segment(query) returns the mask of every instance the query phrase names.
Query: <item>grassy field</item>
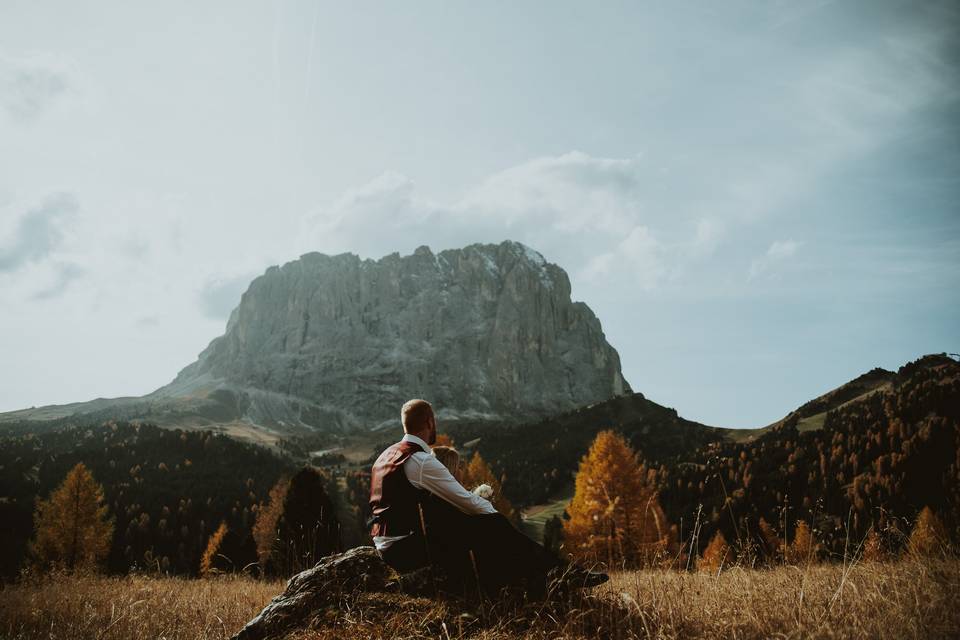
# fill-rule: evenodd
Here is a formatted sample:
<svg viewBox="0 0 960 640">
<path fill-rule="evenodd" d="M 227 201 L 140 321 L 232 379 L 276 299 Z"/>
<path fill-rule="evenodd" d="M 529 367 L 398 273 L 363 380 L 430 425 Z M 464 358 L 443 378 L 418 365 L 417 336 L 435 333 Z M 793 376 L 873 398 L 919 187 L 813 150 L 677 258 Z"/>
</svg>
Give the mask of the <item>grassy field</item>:
<svg viewBox="0 0 960 640">
<path fill-rule="evenodd" d="M 544 528 L 547 522 L 555 516 L 562 517 L 563 512 L 569 505 L 573 496 L 573 488 L 571 487 L 566 493 L 550 503 L 535 506 L 524 510 L 522 522 L 522 531 L 534 540 L 540 542 L 543 538 Z"/>
<path fill-rule="evenodd" d="M 655 571 L 623 572 L 591 595 L 566 602 L 509 607 L 487 603 L 479 608 L 385 594 L 367 594 L 337 609 L 318 612 L 315 629 L 294 632 L 290 640 L 350 640 L 364 638 L 473 638 L 477 640 L 571 638 L 952 638 L 960 636 L 960 559 L 933 561 L 902 560 L 892 563 L 860 563 L 852 566 L 820 565 L 759 570 L 733 569 L 718 575 Z M 137 576 L 120 578 L 60 576 L 28 579 L 0 589 L 0 639 L 159 639 L 228 638 L 284 587 L 282 582 L 261 582 L 245 578 L 198 580 Z"/>
</svg>

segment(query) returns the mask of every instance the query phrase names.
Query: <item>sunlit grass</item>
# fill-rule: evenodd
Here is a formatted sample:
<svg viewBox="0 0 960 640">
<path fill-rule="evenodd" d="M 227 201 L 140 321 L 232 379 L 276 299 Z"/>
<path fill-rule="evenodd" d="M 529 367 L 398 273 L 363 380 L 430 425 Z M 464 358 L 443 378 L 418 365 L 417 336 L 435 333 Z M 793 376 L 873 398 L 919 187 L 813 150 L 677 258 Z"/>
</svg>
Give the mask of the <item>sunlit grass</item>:
<svg viewBox="0 0 960 640">
<path fill-rule="evenodd" d="M 350 640 L 365 638 L 473 638 L 477 639 L 618 638 L 947 638 L 960 636 L 960 559 L 900 560 L 895 562 L 754 569 L 734 568 L 717 575 L 656 570 L 614 573 L 610 582 L 589 595 L 558 603 L 535 603 L 519 606 L 488 602 L 476 608 L 452 602 L 408 598 L 395 594 L 367 594 L 336 607 L 316 611 L 312 629 L 295 630 L 291 639 Z M 0 639 L 145 639 L 229 638 L 284 588 L 284 583 L 233 577 L 205 580 L 148 577 L 48 576 L 5 586 L 0 593 Z"/>
</svg>

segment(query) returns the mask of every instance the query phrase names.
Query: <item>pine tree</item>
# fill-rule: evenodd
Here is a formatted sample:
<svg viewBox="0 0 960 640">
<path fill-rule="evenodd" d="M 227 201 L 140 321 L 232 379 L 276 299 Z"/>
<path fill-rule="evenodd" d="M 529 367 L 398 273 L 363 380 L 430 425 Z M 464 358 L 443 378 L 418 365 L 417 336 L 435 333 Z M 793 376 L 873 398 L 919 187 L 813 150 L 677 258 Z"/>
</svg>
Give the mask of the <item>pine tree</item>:
<svg viewBox="0 0 960 640">
<path fill-rule="evenodd" d="M 305 467 L 291 478 L 283 502 L 282 512 L 277 522 L 277 542 L 275 557 L 281 573 L 288 575 L 313 567 L 321 558 L 340 549 L 339 524 L 334 507 L 327 493 L 325 476 L 315 468 Z"/>
<path fill-rule="evenodd" d="M 218 560 L 228 529 L 225 522 L 221 522 L 218 528 L 210 537 L 205 550 L 201 558 L 200 571 L 201 577 L 209 577 L 223 572 Z"/>
<path fill-rule="evenodd" d="M 657 500 L 657 492 L 650 483 L 637 455 L 622 436 L 608 430 L 599 433 L 585 456 L 581 459 L 575 482 L 575 494 L 568 511 L 571 518 L 564 523 L 565 548 L 573 557 L 586 562 L 601 562 L 610 566 L 634 566 L 659 562 L 671 543 L 670 528 L 664 513 Z"/>
<path fill-rule="evenodd" d="M 563 542 L 563 521 L 555 515 L 545 523 L 542 542 L 544 547 L 558 555 L 561 553 L 561 549 Z"/>
<path fill-rule="evenodd" d="M 488 484 L 493 490 L 492 504 L 496 510 L 517 526 L 519 522 L 519 514 L 503 493 L 501 483 L 481 455 L 477 451 L 463 470 L 463 483 L 468 489 L 472 489 L 482 484 Z"/>
<path fill-rule="evenodd" d="M 941 521 L 927 505 L 919 513 L 913 529 L 910 535 L 908 547 L 911 553 L 918 556 L 925 556 L 934 555 L 943 551 L 947 541 L 946 531 Z"/>
<path fill-rule="evenodd" d="M 108 509 L 103 503 L 103 489 L 94 479 L 83 463 L 78 463 L 67 475 L 61 485 L 54 490 L 48 499 L 38 501 L 35 514 L 35 524 L 36 538 L 32 545 L 33 553 L 41 566 L 61 566 L 69 570 L 81 567 L 93 567 L 107 556 L 111 545 L 113 532 L 113 519 L 108 517 Z"/>
<path fill-rule="evenodd" d="M 710 573 L 718 573 L 732 561 L 732 552 L 722 532 L 718 529 L 708 544 L 697 564 L 698 570 Z"/>
</svg>

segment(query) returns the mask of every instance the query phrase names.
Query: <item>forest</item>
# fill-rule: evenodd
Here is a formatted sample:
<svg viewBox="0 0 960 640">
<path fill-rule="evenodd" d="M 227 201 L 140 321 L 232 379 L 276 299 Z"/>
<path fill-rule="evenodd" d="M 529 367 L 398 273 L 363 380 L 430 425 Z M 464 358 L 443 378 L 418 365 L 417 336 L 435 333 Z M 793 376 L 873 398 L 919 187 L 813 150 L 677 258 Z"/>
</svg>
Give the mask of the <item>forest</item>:
<svg viewBox="0 0 960 640">
<path fill-rule="evenodd" d="M 440 425 L 447 438 L 460 446 L 469 475 L 502 491 L 501 508 L 512 510 L 550 501 L 557 493 L 569 492 L 590 448 L 602 431 L 616 434 L 631 451 L 623 464 L 638 467 L 633 493 L 652 496 L 674 546 L 682 541 L 685 553 L 702 554 L 718 532 L 735 547 L 761 557 L 781 552 L 800 535 L 812 535 L 820 558 L 844 557 L 850 545 L 872 534 L 890 552 L 903 547 L 919 511 L 928 506 L 955 538 L 960 518 L 960 365 L 945 356 L 926 356 L 893 372 L 878 371 L 807 404 L 753 437 L 740 437 L 680 418 L 675 411 L 634 394 L 584 408 L 535 424 L 487 429 L 461 424 Z M 48 497 L 78 463 L 83 463 L 100 486 L 113 526 L 104 568 L 113 574 L 143 571 L 192 576 L 211 571 L 282 575 L 318 555 L 369 542 L 365 532 L 369 478 L 369 461 L 351 466 L 340 455 L 313 461 L 324 466 L 304 465 L 303 447 L 294 442 L 270 449 L 209 432 L 161 428 L 148 424 L 110 421 L 85 427 L 53 426 L 35 433 L 0 437 L 0 517 L 6 525 L 0 532 L 0 573 L 9 578 L 29 564 L 37 500 Z M 547 544 L 559 548 L 566 525 L 559 518 L 546 527 Z M 276 531 L 308 530 L 312 538 L 286 536 L 283 549 L 276 546 Z"/>
</svg>

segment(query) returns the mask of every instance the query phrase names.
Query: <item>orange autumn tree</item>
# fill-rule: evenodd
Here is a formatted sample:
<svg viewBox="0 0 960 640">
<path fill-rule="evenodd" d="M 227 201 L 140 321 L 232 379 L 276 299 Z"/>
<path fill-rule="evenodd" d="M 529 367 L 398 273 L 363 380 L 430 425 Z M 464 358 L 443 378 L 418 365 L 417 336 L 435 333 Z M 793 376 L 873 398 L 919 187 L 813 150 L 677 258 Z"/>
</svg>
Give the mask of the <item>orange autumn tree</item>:
<svg viewBox="0 0 960 640">
<path fill-rule="evenodd" d="M 697 563 L 698 570 L 710 573 L 718 573 L 730 564 L 732 560 L 732 554 L 730 549 L 722 532 L 718 529 L 703 552 Z"/>
<path fill-rule="evenodd" d="M 599 433 L 585 456 L 581 459 L 575 483 L 575 494 L 567 511 L 570 517 L 564 524 L 565 550 L 577 560 L 589 563 L 601 563 L 609 567 L 646 565 L 661 561 L 671 542 L 671 532 L 664 513 L 658 502 L 656 488 L 650 483 L 637 455 L 623 437 L 613 431 L 607 430 Z"/>
<path fill-rule="evenodd" d="M 262 573 L 274 573 L 278 570 L 275 565 L 277 542 L 277 525 L 283 509 L 283 505 L 289 486 L 289 479 L 282 476 L 269 492 L 268 501 L 259 505 L 252 532 L 256 547 L 259 565 Z"/>
<path fill-rule="evenodd" d="M 228 532 L 227 524 L 222 521 L 216 531 L 209 537 L 207 546 L 201 558 L 200 569 L 200 573 L 201 577 L 210 577 L 222 573 L 222 569 L 218 565 L 217 559 L 221 552 L 221 547 Z"/>
<path fill-rule="evenodd" d="M 929 506 L 925 506 L 918 515 L 913 529 L 909 537 L 908 548 L 911 554 L 921 556 L 926 556 L 938 554 L 944 550 L 948 539 L 944 525 Z"/>
<path fill-rule="evenodd" d="M 463 469 L 462 483 L 467 489 L 471 490 L 482 484 L 488 484 L 493 490 L 493 496 L 491 501 L 495 509 L 516 525 L 519 525 L 519 514 L 503 493 L 501 483 L 489 466 L 479 453 L 475 453 L 468 464 Z"/>
<path fill-rule="evenodd" d="M 31 546 L 34 555 L 41 566 L 59 566 L 69 570 L 94 567 L 105 558 L 109 551 L 113 534 L 114 526 L 104 502 L 103 488 L 94 479 L 83 463 L 78 463 L 67 475 L 61 485 L 54 490 L 48 499 L 38 501 L 35 514 L 36 537 Z"/>
<path fill-rule="evenodd" d="M 788 564 L 797 564 L 815 562 L 819 554 L 820 548 L 808 524 L 804 521 L 798 521 L 794 535 L 794 539 L 786 549 L 785 554 L 785 559 Z"/>
</svg>

